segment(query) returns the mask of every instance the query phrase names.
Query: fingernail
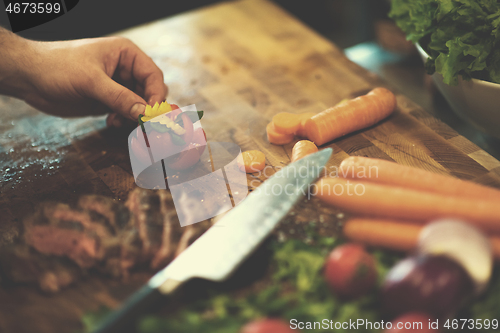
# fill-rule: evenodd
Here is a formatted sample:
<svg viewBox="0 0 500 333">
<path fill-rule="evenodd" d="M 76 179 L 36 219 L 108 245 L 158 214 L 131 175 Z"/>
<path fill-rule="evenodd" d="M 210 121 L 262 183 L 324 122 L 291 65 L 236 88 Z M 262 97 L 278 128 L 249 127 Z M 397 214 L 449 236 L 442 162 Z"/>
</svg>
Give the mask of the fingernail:
<svg viewBox="0 0 500 333">
<path fill-rule="evenodd" d="M 130 111 L 130 114 L 135 121 L 138 118 L 139 114 L 143 114 L 143 113 L 145 110 L 145 105 L 141 104 L 142 103 L 138 103 L 134 104 Z"/>
</svg>

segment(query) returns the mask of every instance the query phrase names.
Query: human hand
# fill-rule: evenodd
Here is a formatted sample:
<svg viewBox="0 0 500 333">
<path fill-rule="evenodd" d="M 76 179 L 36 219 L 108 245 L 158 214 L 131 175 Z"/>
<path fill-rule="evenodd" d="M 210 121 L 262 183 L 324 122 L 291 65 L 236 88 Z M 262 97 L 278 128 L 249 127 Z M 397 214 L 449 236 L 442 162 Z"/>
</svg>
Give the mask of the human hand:
<svg viewBox="0 0 500 333">
<path fill-rule="evenodd" d="M 17 82 L 11 83 L 17 88 L 11 91 L 11 95 L 24 99 L 27 103 L 44 112 L 55 115 L 67 117 L 112 113 L 108 120 L 108 124 L 122 122 L 122 117 L 137 121 L 138 115 L 144 112 L 146 104 L 152 104 L 165 100 L 168 90 L 163 81 L 163 73 L 145 53 L 129 40 L 117 37 L 101 38 L 54 42 L 39 42 L 22 40 L 23 55 L 13 62 L 18 64 L 17 75 L 13 76 Z"/>
</svg>

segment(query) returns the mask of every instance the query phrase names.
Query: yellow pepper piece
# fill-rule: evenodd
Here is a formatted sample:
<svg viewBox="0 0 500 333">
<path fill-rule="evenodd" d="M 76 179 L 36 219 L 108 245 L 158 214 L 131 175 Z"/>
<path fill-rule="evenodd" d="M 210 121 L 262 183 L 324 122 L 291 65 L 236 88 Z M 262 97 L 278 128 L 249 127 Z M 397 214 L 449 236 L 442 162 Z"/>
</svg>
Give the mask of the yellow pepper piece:
<svg viewBox="0 0 500 333">
<path fill-rule="evenodd" d="M 161 114 L 166 113 L 172 111 L 172 108 L 170 104 L 166 102 L 162 102 L 159 107 L 158 112 Z"/>
<path fill-rule="evenodd" d="M 154 106 L 152 108 L 152 115 L 157 116 L 161 114 L 159 112 L 158 114 L 159 105 L 157 101 Z"/>
<path fill-rule="evenodd" d="M 162 102 L 161 104 L 156 103 L 153 107 L 149 105 L 146 105 L 146 106 L 143 118 L 142 116 L 142 121 L 145 122 L 150 120 L 158 116 L 172 111 L 172 108 L 170 104 L 166 102 Z M 159 122 L 161 121 L 156 121 Z"/>
</svg>

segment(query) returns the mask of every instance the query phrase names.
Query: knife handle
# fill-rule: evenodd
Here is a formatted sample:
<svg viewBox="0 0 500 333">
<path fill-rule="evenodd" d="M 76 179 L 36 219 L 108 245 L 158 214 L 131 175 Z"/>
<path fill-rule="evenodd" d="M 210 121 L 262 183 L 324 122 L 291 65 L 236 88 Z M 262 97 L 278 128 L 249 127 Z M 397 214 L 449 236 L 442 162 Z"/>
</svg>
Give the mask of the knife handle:
<svg viewBox="0 0 500 333">
<path fill-rule="evenodd" d="M 180 282 L 168 279 L 159 288 L 154 288 L 146 284 L 129 298 L 125 302 L 121 307 L 109 315 L 93 333 L 123 333 L 133 331 L 136 329 L 135 325 L 140 316 L 145 314 L 161 301 L 165 296 L 171 293 L 181 284 Z"/>
</svg>

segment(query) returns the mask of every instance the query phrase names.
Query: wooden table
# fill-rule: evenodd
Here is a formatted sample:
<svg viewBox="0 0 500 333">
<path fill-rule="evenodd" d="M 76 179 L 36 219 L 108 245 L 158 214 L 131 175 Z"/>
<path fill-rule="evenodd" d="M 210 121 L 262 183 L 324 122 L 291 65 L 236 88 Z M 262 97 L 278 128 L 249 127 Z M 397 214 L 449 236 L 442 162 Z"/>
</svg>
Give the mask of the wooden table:
<svg viewBox="0 0 500 333">
<path fill-rule="evenodd" d="M 296 113 L 319 112 L 343 99 L 358 96 L 377 86 L 388 86 L 375 75 L 350 62 L 337 47 L 312 31 L 270 2 L 263 0 L 245 0 L 219 4 L 135 28 L 119 34 L 131 39 L 150 55 L 163 71 L 170 90 L 169 101 L 182 106 L 194 103 L 205 112 L 202 124 L 210 141 L 236 142 L 243 150 L 258 149 L 265 152 L 268 166 L 280 166 L 288 163 L 293 143 L 282 147 L 269 144 L 266 139 L 265 126 L 275 113 L 284 111 Z M 12 98 L 0 97 L 1 120 L 0 127 L 0 167 L 3 172 L 0 199 L 0 243 L 7 244 L 19 235 L 22 218 L 33 211 L 36 204 L 46 199 L 73 203 L 80 195 L 90 193 L 106 195 L 122 201 L 135 186 L 128 155 L 127 137 L 130 130 L 107 129 L 103 118 L 62 119 L 45 115 Z M 398 110 L 386 120 L 374 127 L 350 135 L 326 145 L 335 151 L 328 165 L 333 169 L 348 155 L 358 155 L 382 158 L 493 186 L 500 187 L 500 162 L 402 95 L 397 94 Z M 91 275 L 84 281 L 54 296 L 43 295 L 32 286 L 0 287 L 0 332 L 72 332 L 80 327 L 79 318 L 85 311 L 97 309 L 100 304 L 115 306 L 148 278 L 149 272 L 133 274 L 127 283 Z M 334 227 L 336 210 L 312 200 L 301 202 L 287 219 L 297 222 L 320 221 L 325 228 Z M 249 176 L 249 180 L 257 180 L 258 176 Z"/>
</svg>

